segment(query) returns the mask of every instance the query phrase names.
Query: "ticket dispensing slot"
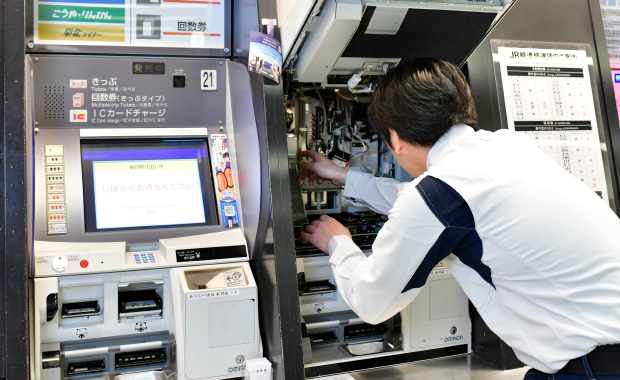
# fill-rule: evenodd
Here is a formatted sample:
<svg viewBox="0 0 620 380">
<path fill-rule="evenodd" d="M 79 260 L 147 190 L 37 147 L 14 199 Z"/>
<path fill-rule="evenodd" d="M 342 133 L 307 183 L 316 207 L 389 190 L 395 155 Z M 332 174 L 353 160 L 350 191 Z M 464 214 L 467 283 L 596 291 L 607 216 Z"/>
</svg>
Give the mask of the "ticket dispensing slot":
<svg viewBox="0 0 620 380">
<path fill-rule="evenodd" d="M 327 331 L 312 333 L 308 333 L 312 345 L 317 345 L 333 343 L 337 343 L 339 339 L 336 330 Z"/>
<path fill-rule="evenodd" d="M 128 319 L 139 318 L 162 318 L 163 302 L 161 294 L 163 294 L 164 281 L 145 281 L 147 282 L 127 283 L 119 283 L 118 304 L 119 321 L 124 321 Z"/>
<path fill-rule="evenodd" d="M 400 323 L 397 316 L 393 320 L 389 320 L 383 323 L 375 325 L 364 323 L 360 320 L 353 324 L 344 326 L 344 342 L 347 343 L 344 348 L 349 353 L 354 356 L 358 356 L 374 354 L 384 352 L 390 352 L 401 348 L 399 344 L 400 338 L 400 328 L 394 328 L 394 325 Z"/>
<path fill-rule="evenodd" d="M 100 315 L 101 310 L 98 300 L 94 300 L 92 301 L 87 301 L 68 303 L 64 303 L 62 306 L 61 319 Z"/>
<path fill-rule="evenodd" d="M 336 290 L 336 286 L 329 280 L 326 279 L 324 280 L 307 281 L 305 288 L 301 296 L 306 296 L 324 294 L 334 293 Z"/>
<path fill-rule="evenodd" d="M 313 316 L 305 316 L 306 326 L 310 340 L 312 353 L 308 355 L 318 359 L 332 360 L 337 357 L 342 358 L 402 350 L 400 318 L 398 314 L 394 317 L 382 323 L 375 325 L 367 324 L 351 312 L 337 314 Z"/>
<path fill-rule="evenodd" d="M 117 353 L 115 356 L 115 369 L 127 368 L 131 368 L 155 364 L 165 364 L 167 360 L 166 348 L 161 348 L 157 349 Z"/>
<path fill-rule="evenodd" d="M 373 325 L 365 323 L 360 324 L 344 326 L 344 339 L 348 342 L 352 341 L 369 340 L 375 340 L 384 338 L 384 335 L 387 331 L 387 326 L 382 323 L 377 325 Z"/>
<path fill-rule="evenodd" d="M 159 373 L 167 368 L 169 363 L 170 349 L 169 335 L 167 333 L 153 335 L 119 339 L 106 339 L 96 342 L 61 345 L 60 363 L 55 365 L 61 368 L 64 378 L 77 379 L 90 378 L 97 378 L 112 379 L 124 374 L 134 374 L 135 378 L 152 379 L 146 374 Z"/>
</svg>

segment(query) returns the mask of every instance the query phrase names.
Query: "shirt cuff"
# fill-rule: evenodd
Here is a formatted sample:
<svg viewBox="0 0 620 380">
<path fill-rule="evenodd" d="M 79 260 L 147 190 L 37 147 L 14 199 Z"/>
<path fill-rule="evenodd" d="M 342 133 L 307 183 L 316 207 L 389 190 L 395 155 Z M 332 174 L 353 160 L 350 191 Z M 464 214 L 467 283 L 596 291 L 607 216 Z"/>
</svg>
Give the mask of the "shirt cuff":
<svg viewBox="0 0 620 380">
<path fill-rule="evenodd" d="M 363 184 L 369 180 L 369 177 L 373 178 L 373 175 L 369 173 L 365 173 L 360 171 L 354 170 L 349 170 L 347 174 L 343 195 L 346 198 L 355 201 L 362 201 L 363 199 L 361 192 L 363 188 Z"/>
<path fill-rule="evenodd" d="M 330 256 L 330 263 L 334 265 L 338 265 L 340 263 L 348 256 L 353 253 L 360 254 L 365 257 L 358 246 L 354 243 L 350 237 L 346 235 L 333 236 L 328 245 L 328 252 Z"/>
</svg>

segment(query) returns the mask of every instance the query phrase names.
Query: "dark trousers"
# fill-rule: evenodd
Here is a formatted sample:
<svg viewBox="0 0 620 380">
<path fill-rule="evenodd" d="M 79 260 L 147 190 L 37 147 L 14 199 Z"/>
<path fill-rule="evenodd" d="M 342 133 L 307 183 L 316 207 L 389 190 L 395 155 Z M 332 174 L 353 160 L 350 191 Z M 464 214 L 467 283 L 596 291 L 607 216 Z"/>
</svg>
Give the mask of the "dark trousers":
<svg viewBox="0 0 620 380">
<path fill-rule="evenodd" d="M 609 364 L 617 366 L 618 370 L 616 375 L 598 375 L 594 372 L 586 355 L 580 358 L 572 360 L 572 367 L 575 368 L 575 364 L 579 364 L 580 370 L 583 369 L 583 374 L 564 373 L 563 370 L 555 374 L 547 374 L 531 368 L 525 375 L 524 380 L 620 380 L 620 355 L 618 355 L 617 361 Z"/>
</svg>

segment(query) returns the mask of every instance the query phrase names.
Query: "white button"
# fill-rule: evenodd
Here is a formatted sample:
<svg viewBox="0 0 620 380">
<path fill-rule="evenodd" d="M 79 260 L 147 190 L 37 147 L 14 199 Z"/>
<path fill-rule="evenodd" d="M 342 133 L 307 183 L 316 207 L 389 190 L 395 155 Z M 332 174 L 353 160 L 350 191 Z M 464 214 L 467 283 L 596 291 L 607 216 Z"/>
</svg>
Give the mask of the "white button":
<svg viewBox="0 0 620 380">
<path fill-rule="evenodd" d="M 53 174 L 64 173 L 64 166 L 62 165 L 47 165 L 46 168 L 46 172 L 49 174 Z"/>
<path fill-rule="evenodd" d="M 53 269 L 58 272 L 62 272 L 67 269 L 68 264 L 68 260 L 67 257 L 63 256 L 58 256 L 53 258 L 52 265 Z"/>
<path fill-rule="evenodd" d="M 46 157 L 46 160 L 47 164 L 58 164 L 63 163 L 63 156 L 56 156 L 54 157 Z"/>
<path fill-rule="evenodd" d="M 48 175 L 47 178 L 47 182 L 50 183 L 60 183 L 64 182 L 64 175 L 60 174 L 56 174 L 58 175 Z"/>
<path fill-rule="evenodd" d="M 64 192 L 64 184 L 60 183 L 60 184 L 47 185 L 47 191 L 48 193 L 57 192 Z"/>
<path fill-rule="evenodd" d="M 64 223 L 57 223 L 53 224 L 49 224 L 48 227 L 48 234 L 63 234 L 67 233 L 67 225 Z"/>
<path fill-rule="evenodd" d="M 57 146 L 52 145 L 48 145 L 46 146 L 45 147 L 45 155 L 48 156 L 60 156 L 64 155 L 64 146 L 60 145 L 55 145 Z"/>
<path fill-rule="evenodd" d="M 48 217 L 48 223 L 65 223 L 66 221 L 66 214 L 62 213 L 64 214 L 56 213 L 58 214 L 49 214 Z"/>
<path fill-rule="evenodd" d="M 66 212 L 65 205 L 65 203 L 48 203 L 48 212 L 53 213 L 62 213 Z"/>
<path fill-rule="evenodd" d="M 48 197 L 48 202 L 64 202 L 65 200 L 65 194 L 49 194 Z"/>
</svg>

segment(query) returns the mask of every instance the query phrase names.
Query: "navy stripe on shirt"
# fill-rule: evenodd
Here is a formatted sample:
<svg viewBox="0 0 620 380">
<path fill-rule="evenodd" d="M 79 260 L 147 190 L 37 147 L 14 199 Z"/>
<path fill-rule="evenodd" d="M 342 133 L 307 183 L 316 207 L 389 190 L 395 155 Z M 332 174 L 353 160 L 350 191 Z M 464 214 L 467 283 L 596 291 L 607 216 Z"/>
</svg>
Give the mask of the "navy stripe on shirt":
<svg viewBox="0 0 620 380">
<path fill-rule="evenodd" d="M 424 285 L 434 266 L 451 253 L 455 254 L 463 263 L 473 269 L 487 282 L 494 287 L 491 276 L 490 268 L 482 263 L 482 243 L 478 234 L 475 229 L 475 222 L 470 207 L 461 195 L 450 186 L 441 180 L 431 176 L 425 176 L 416 187 L 416 188 L 429 208 L 445 228 L 429 251 L 412 277 L 403 290 L 403 293 L 413 288 L 419 288 Z"/>
</svg>

